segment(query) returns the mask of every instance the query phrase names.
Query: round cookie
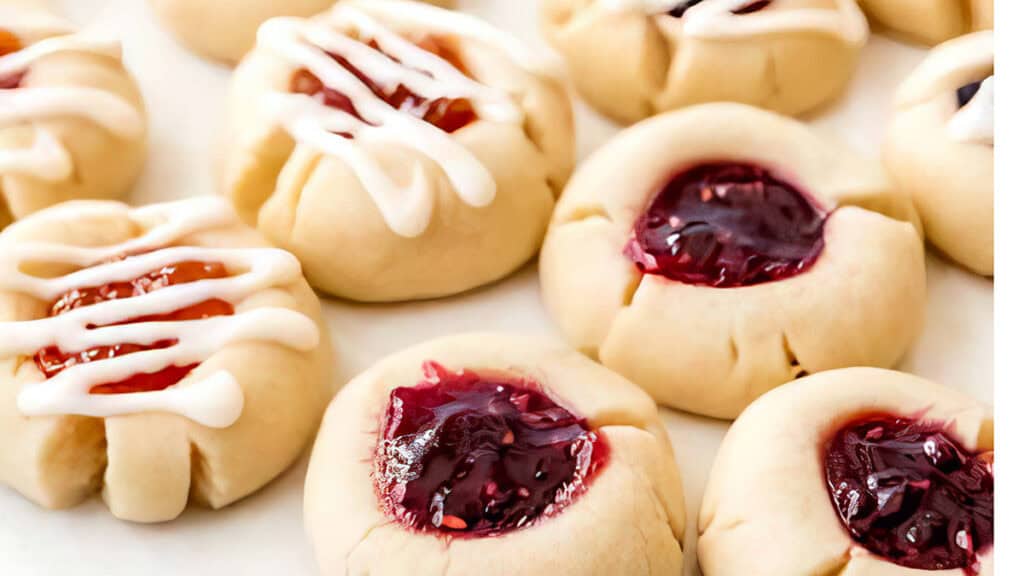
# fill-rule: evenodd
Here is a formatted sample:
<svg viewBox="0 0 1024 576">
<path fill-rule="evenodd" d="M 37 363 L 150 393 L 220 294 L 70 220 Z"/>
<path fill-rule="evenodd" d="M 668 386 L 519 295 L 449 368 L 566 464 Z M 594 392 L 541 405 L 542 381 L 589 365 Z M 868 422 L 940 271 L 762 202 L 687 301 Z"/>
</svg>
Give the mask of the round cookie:
<svg viewBox="0 0 1024 576">
<path fill-rule="evenodd" d="M 621 133 L 578 169 L 556 208 L 540 261 L 541 290 L 549 311 L 572 345 L 646 389 L 661 404 L 713 417 L 732 418 L 760 394 L 804 374 L 853 365 L 891 366 L 903 355 L 921 330 L 925 309 L 924 251 L 911 201 L 891 186 L 878 163 L 866 161 L 795 120 L 739 104 L 709 104 L 655 117 Z"/>
<path fill-rule="evenodd" d="M 346 386 L 329 407 L 315 445 L 306 482 L 305 520 L 323 576 L 359 573 L 368 576 L 397 574 L 525 576 L 530 575 L 607 576 L 641 572 L 655 576 L 677 576 L 682 573 L 682 546 L 685 521 L 682 486 L 669 441 L 650 398 L 632 384 L 560 344 L 525 336 L 470 334 L 430 341 L 381 360 Z"/>
<path fill-rule="evenodd" d="M 933 45 L 973 31 L 989 29 L 993 29 L 994 0 L 860 0 L 860 4 L 869 17 L 875 24 L 896 34 L 918 42 Z"/>
<path fill-rule="evenodd" d="M 556 195 L 573 169 L 575 152 L 571 106 L 562 81 L 546 72 L 548 63 L 499 30 L 473 17 L 413 2 L 377 0 L 353 0 L 339 4 L 331 12 L 310 20 L 276 19 L 262 26 L 259 45 L 237 69 L 231 93 L 231 125 L 223 187 L 245 218 L 256 224 L 272 241 L 298 255 L 313 286 L 335 295 L 362 301 L 398 301 L 443 296 L 474 288 L 505 276 L 530 259 L 539 249 Z"/>
<path fill-rule="evenodd" d="M 285 16 L 308 17 L 327 10 L 339 0 L 220 0 L 213 2 L 206 0 L 149 0 L 150 5 L 160 20 L 185 47 L 203 56 L 230 63 L 238 62 L 254 45 L 258 27 L 269 18 Z M 423 0 L 442 6 L 454 5 L 454 0 Z"/>
<path fill-rule="evenodd" d="M 64 201 L 84 198 L 107 199 L 125 195 L 138 177 L 144 162 L 147 125 L 138 86 L 122 65 L 120 44 L 88 32 L 76 32 L 71 25 L 39 7 L 35 2 L 0 0 L 0 228 L 39 209 Z"/>
<path fill-rule="evenodd" d="M 928 240 L 945 254 L 978 274 L 992 276 L 994 269 L 994 48 L 992 32 L 977 32 L 937 46 L 898 90 L 894 112 L 883 148 L 883 157 L 890 173 L 899 186 L 911 194 L 921 216 Z"/>
<path fill-rule="evenodd" d="M 0 436 L 0 481 L 45 508 L 69 508 L 100 492 L 115 517 L 138 522 L 162 522 L 177 517 L 190 501 L 213 508 L 226 506 L 266 485 L 296 459 L 312 437 L 329 394 L 330 345 L 320 326 L 320 303 L 302 277 L 298 261 L 285 251 L 269 247 L 256 231 L 241 224 L 226 200 L 207 197 L 134 209 L 115 202 L 77 201 L 48 208 L 7 228 L 0 236 Z"/>
<path fill-rule="evenodd" d="M 970 397 L 912 375 L 870 368 L 854 368 L 822 373 L 772 391 L 751 405 L 731 427 L 713 464 L 700 513 L 698 551 L 701 569 L 706 576 L 849 574 L 869 576 L 934 576 L 993 575 L 993 423 L 989 410 Z"/>
<path fill-rule="evenodd" d="M 574 84 L 584 98 L 600 112 L 620 122 L 633 123 L 650 115 L 695 104 L 719 101 L 741 102 L 791 115 L 806 113 L 835 99 L 846 87 L 869 35 L 868 25 L 855 0 L 774 0 L 754 2 L 750 0 L 591 0 L 543 0 L 542 24 L 550 42 L 567 59 Z"/>
</svg>

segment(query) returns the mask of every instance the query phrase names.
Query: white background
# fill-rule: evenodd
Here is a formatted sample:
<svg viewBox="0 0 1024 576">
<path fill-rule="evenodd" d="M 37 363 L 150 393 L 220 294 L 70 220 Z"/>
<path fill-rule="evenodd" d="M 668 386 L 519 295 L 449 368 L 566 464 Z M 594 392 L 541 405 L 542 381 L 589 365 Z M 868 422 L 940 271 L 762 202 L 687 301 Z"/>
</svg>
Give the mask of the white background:
<svg viewBox="0 0 1024 576">
<path fill-rule="evenodd" d="M 301 526 L 301 497 L 304 461 L 257 495 L 220 512 L 191 509 L 178 521 L 158 526 L 136 526 L 112 519 L 98 499 L 70 511 L 46 512 L 0 486 L 0 575 L 139 575 L 295 575 L 315 573 Z M 155 23 L 142 0 L 65 0 L 57 2 L 74 21 L 113 29 L 125 40 L 126 60 L 142 84 L 152 120 L 151 158 L 133 199 L 138 203 L 214 193 L 213 164 L 229 70 L 197 59 L 179 48 Z M 347 379 L 383 355 L 428 338 L 468 330 L 506 330 L 531 333 L 556 333 L 540 304 L 534 264 L 496 285 L 439 302 L 376 307 L 326 300 L 324 309 L 332 329 L 338 364 Z M 992 401 L 993 363 L 993 282 L 977 278 L 933 256 L 929 258 L 929 313 L 925 334 L 900 367 L 968 391 L 987 403 Z M 838 133 L 866 154 L 876 155 L 893 89 L 921 58 L 925 51 L 875 36 L 866 50 L 849 96 L 812 121 Z M 689 512 L 687 574 L 695 574 L 694 524 L 707 471 L 727 423 L 662 410 L 684 475 Z M 541 47 L 536 24 L 534 0 L 462 0 L 464 10 L 481 15 Z M 580 105 L 578 113 L 581 160 L 618 130 Z"/>
</svg>

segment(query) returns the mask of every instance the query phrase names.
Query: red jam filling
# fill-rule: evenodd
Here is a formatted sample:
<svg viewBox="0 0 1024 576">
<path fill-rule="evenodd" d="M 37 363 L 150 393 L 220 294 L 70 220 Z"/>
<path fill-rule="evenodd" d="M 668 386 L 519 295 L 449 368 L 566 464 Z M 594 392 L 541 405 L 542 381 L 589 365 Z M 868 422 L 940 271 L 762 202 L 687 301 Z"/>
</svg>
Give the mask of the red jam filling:
<svg viewBox="0 0 1024 576">
<path fill-rule="evenodd" d="M 108 301 L 136 297 L 171 286 L 207 279 L 225 278 L 229 276 L 225 267 L 218 263 L 183 262 L 163 267 L 131 281 L 113 283 L 102 286 L 77 289 L 64 294 L 51 305 L 49 315 L 53 317 L 80 308 Z M 99 347 L 69 353 L 52 346 L 38 351 L 35 355 L 35 364 L 48 379 L 73 366 L 148 350 L 164 349 L 175 345 L 177 340 L 165 340 L 146 345 L 126 344 Z M 154 373 L 134 375 L 125 380 L 96 386 L 89 391 L 94 394 L 115 394 L 160 391 L 175 385 L 187 376 L 197 365 L 171 366 Z M 231 304 L 222 300 L 212 299 L 166 314 L 133 318 L 122 324 L 149 322 L 173 322 L 203 319 L 218 316 L 232 315 L 235 311 Z"/>
<path fill-rule="evenodd" d="M 394 518 L 412 529 L 450 535 L 486 536 L 526 527 L 567 507 L 584 491 L 608 459 L 608 448 L 602 436 L 581 419 L 546 395 L 535 383 L 503 374 L 449 371 L 434 362 L 424 364 L 425 380 L 416 386 L 394 389 L 383 421 L 375 457 L 376 485 L 383 508 Z"/>
<path fill-rule="evenodd" d="M 393 91 L 379 85 L 341 55 L 328 53 L 330 57 L 355 76 L 379 98 L 394 108 L 425 121 L 448 133 L 452 133 L 474 122 L 478 117 L 470 101 L 463 98 L 430 100 L 413 92 L 401 83 Z M 328 106 L 339 109 L 361 119 L 351 99 L 344 94 L 325 86 L 323 82 L 308 69 L 301 69 L 294 74 L 291 83 L 291 91 L 311 96 Z M 444 59 L 468 76 L 467 70 L 460 56 L 449 41 L 435 37 L 427 37 L 416 43 L 419 47 Z M 367 44 L 376 50 L 383 52 L 375 40 Z"/>
<path fill-rule="evenodd" d="M 22 50 L 23 46 L 19 38 L 9 31 L 0 28 L 0 57 Z M 23 73 L 17 73 L 8 75 L 0 75 L 0 90 L 16 89 L 19 86 L 24 75 Z"/>
<path fill-rule="evenodd" d="M 743 5 L 738 8 L 732 10 L 732 13 L 738 15 L 750 14 L 761 10 L 769 6 L 773 0 L 755 0 Z M 677 18 L 681 18 L 687 10 L 704 1 L 705 0 L 684 0 L 671 9 L 668 14 Z"/>
<path fill-rule="evenodd" d="M 845 425 L 825 444 L 824 461 L 826 479 L 837 514 L 855 541 L 871 552 L 899 565 L 920 570 L 962 569 L 975 575 L 979 568 L 978 554 L 993 544 L 993 488 L 992 453 L 971 453 L 948 434 L 948 428 L 944 423 L 927 422 L 886 414 L 876 414 L 859 418 Z"/>
<path fill-rule="evenodd" d="M 748 286 L 785 279 L 804 272 L 814 264 L 824 247 L 824 230 L 827 214 L 808 197 L 767 170 L 753 165 L 726 163 L 710 163 L 694 167 L 673 178 L 655 198 L 648 209 L 634 224 L 634 234 L 625 251 L 643 273 L 661 276 L 684 283 L 724 288 Z"/>
</svg>

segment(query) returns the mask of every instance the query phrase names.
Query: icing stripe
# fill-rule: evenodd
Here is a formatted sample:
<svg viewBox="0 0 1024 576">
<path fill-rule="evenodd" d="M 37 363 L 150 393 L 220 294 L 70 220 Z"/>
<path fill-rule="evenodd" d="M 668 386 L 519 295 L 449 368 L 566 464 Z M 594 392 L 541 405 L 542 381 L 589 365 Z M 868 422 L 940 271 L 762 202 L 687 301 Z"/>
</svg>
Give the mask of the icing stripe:
<svg viewBox="0 0 1024 576">
<path fill-rule="evenodd" d="M 488 33 L 466 23 L 474 21 L 441 9 L 402 2 L 382 2 L 369 7 L 356 2 L 338 6 L 322 18 L 307 20 L 280 18 L 267 22 L 260 28 L 258 45 L 285 59 L 297 69 L 307 69 L 327 87 L 348 96 L 361 119 L 342 110 L 326 106 L 303 94 L 270 93 L 265 104 L 270 114 L 297 141 L 344 160 L 364 185 L 388 226 L 400 236 L 415 237 L 423 233 L 430 222 L 435 201 L 433 187 L 421 165 L 415 165 L 408 183 L 396 183 L 359 142 L 408 146 L 434 161 L 446 175 L 460 199 L 472 207 L 489 206 L 496 194 L 496 183 L 486 167 L 468 150 L 447 133 L 425 121 L 395 109 L 375 95 L 360 79 L 327 54 L 340 55 L 382 87 L 393 89 L 402 84 L 427 99 L 468 99 L 481 118 L 490 122 L 520 124 L 524 114 L 505 93 L 472 80 L 442 58 L 423 49 L 379 23 L 370 13 L 383 11 L 426 32 L 453 33 L 475 36 Z M 345 33 L 353 29 L 362 40 L 375 40 L 387 56 Z"/>
<path fill-rule="evenodd" d="M 994 145 L 994 110 L 995 106 L 994 87 L 994 77 L 990 76 L 982 82 L 977 92 L 971 100 L 951 118 L 947 126 L 948 135 L 953 139 L 962 142 L 982 144 L 990 146 Z"/>
<path fill-rule="evenodd" d="M 91 88 L 70 86 L 30 87 L 0 90 L 0 126 L 56 118 L 62 116 L 74 116 L 88 119 L 119 137 L 126 139 L 140 138 L 145 130 L 141 113 L 133 104 L 110 92 Z M 0 173 L 29 174 L 48 181 L 64 180 L 72 176 L 74 169 L 70 156 L 53 134 L 37 127 L 34 145 L 30 148 L 10 149 L 0 148 Z M 41 59 L 55 54 L 77 52 L 93 54 L 119 60 L 122 54 L 119 43 L 82 34 L 72 34 L 44 39 L 13 53 L 0 57 L 0 77 L 19 74 Z M 67 33 L 67 28 L 47 16 L 8 8 L 0 12 L 0 20 L 6 29 L 21 33 L 44 30 L 56 33 Z"/>
<path fill-rule="evenodd" d="M 187 246 L 163 248 L 193 233 L 235 223 L 235 217 L 225 200 L 202 198 L 133 210 L 113 203 L 75 202 L 41 212 L 29 221 L 66 221 L 75 215 L 126 215 L 143 225 L 153 225 L 143 236 L 112 246 L 96 248 L 39 243 L 10 243 L 0 251 L 0 290 L 27 294 L 39 300 L 51 301 L 70 290 L 132 280 L 164 266 L 185 261 L 222 262 L 234 276 L 173 285 L 135 297 L 108 301 L 75 309 L 61 315 L 29 321 L 0 322 L 0 357 L 30 355 L 50 345 L 69 352 L 119 344 L 149 345 L 161 341 L 176 340 L 174 345 L 71 366 L 46 381 L 25 385 L 18 397 L 18 408 L 26 415 L 74 414 L 101 417 L 156 411 L 176 413 L 210 427 L 229 427 L 241 414 L 244 402 L 241 388 L 229 372 L 218 372 L 185 386 L 177 385 L 161 391 L 111 395 L 89 394 L 95 386 L 161 370 L 168 367 L 200 364 L 232 343 L 248 341 L 272 342 L 300 351 L 314 350 L 319 344 L 319 329 L 314 321 L 294 310 L 272 307 L 198 320 L 122 324 L 131 319 L 171 313 L 215 298 L 236 304 L 261 291 L 301 279 L 301 267 L 292 254 L 273 248 L 207 248 Z M 39 278 L 20 271 L 27 262 L 63 264 L 84 268 L 56 278 Z M 115 261 L 109 259 L 144 250 L 150 251 Z M 22 220 L 11 229 L 27 225 Z"/>
</svg>

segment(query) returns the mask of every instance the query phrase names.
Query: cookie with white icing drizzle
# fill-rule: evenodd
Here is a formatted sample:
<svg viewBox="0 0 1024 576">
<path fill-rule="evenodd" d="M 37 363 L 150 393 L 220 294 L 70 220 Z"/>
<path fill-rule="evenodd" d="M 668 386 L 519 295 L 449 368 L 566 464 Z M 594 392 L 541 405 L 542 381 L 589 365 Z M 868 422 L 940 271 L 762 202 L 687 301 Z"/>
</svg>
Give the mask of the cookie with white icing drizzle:
<svg viewBox="0 0 1024 576">
<path fill-rule="evenodd" d="M 115 517 L 149 523 L 174 519 L 191 500 L 215 508 L 228 505 L 267 484 L 298 456 L 315 430 L 329 390 L 329 339 L 321 332 L 319 304 L 293 255 L 267 245 L 257 232 L 241 223 L 226 200 L 209 197 L 133 209 L 115 202 L 77 201 L 48 208 L 7 228 L 0 236 L 0 431 L 6 440 L 0 450 L 0 480 L 40 505 L 53 509 L 72 506 L 100 490 Z"/>
<path fill-rule="evenodd" d="M 90 31 L 76 32 L 68 23 L 28 3 L 0 0 L 0 228 L 39 209 L 64 201 L 84 198 L 107 199 L 124 195 L 137 178 L 144 162 L 146 122 L 141 96 L 133 79 L 123 67 L 119 42 Z"/>
<path fill-rule="evenodd" d="M 654 114 L 704 102 L 729 101 L 749 104 L 790 115 L 798 115 L 823 106 L 840 95 L 851 77 L 861 50 L 868 37 L 868 25 L 855 0 L 595 0 L 587 3 L 573 0 L 543 0 L 542 23 L 549 42 L 567 58 L 574 82 L 583 97 L 601 113 L 623 123 L 632 123 Z"/>
<path fill-rule="evenodd" d="M 392 301 L 445 296 L 497 280 L 529 260 L 539 247 L 555 199 L 574 164 L 573 120 L 569 99 L 556 67 L 514 38 L 474 17 L 414 2 L 391 0 L 352 0 L 312 19 L 276 18 L 261 26 L 257 48 L 239 65 L 232 88 L 230 137 L 222 187 L 243 215 L 274 241 L 297 255 L 313 285 L 335 295 L 366 301 Z"/>
<path fill-rule="evenodd" d="M 287 16 L 308 17 L 328 9 L 339 0 L 220 0 L 213 2 L 206 0 L 149 0 L 150 5 L 162 22 L 185 47 L 203 56 L 230 63 L 239 61 L 253 46 L 259 25 L 272 17 Z M 454 4 L 454 0 L 422 0 L 441 6 L 450 6 Z"/>
<path fill-rule="evenodd" d="M 913 196 L 930 243 L 951 258 L 976 273 L 991 276 L 994 270 L 994 106 L 995 90 L 993 33 L 985 30 L 958 38 L 937 46 L 897 91 L 895 109 L 883 147 L 883 157 L 894 180 Z"/>
<path fill-rule="evenodd" d="M 873 24 L 900 37 L 925 44 L 934 45 L 970 32 L 984 30 L 993 28 L 994 0 L 860 0 L 861 5 Z"/>
</svg>

